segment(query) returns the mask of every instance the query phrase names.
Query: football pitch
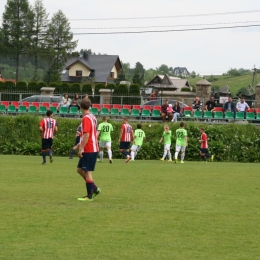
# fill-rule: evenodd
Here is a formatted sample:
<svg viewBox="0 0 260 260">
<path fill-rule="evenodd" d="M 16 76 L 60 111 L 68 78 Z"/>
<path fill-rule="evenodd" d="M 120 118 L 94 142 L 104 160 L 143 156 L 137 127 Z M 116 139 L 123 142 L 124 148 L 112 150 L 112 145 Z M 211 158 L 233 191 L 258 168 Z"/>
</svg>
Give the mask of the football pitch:
<svg viewBox="0 0 260 260">
<path fill-rule="evenodd" d="M 237 260 L 260 259 L 260 177 L 259 164 L 226 163 L 214 162 L 209 163 L 195 162 L 185 162 L 185 164 L 177 164 L 165 162 L 139 160 L 125 164 L 123 160 L 115 160 L 110 165 L 107 159 L 102 163 L 97 163 L 95 172 L 93 174 L 95 182 L 103 192 L 92 202 L 77 201 L 77 197 L 86 195 L 85 183 L 76 172 L 77 158 L 70 160 L 64 157 L 55 157 L 52 164 L 41 165 L 42 157 L 0 155 L 0 207 L 1 211 L 0 226 L 0 259 L 62 259 L 89 259 L 94 260 L 105 259 L 208 259 L 233 259 Z"/>
</svg>

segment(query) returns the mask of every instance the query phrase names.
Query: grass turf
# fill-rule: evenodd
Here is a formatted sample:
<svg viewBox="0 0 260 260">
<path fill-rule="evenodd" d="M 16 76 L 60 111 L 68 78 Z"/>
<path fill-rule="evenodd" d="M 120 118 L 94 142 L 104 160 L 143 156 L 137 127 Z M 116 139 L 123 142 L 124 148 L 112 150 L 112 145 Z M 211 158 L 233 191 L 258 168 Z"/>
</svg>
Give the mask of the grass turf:
<svg viewBox="0 0 260 260">
<path fill-rule="evenodd" d="M 41 165 L 41 157 L 17 156 L 0 156 L 1 167 L 0 182 L 0 206 L 1 210 L 0 227 L 0 259 L 167 259 L 259 259 L 260 229 L 260 205 L 259 201 L 260 189 L 259 164 L 219 163 L 186 162 L 184 165 L 158 161 L 135 161 L 125 165 L 124 160 L 115 160 L 111 166 L 106 159 L 104 163 L 97 163 L 94 175 L 95 182 L 100 186 L 102 193 L 92 202 L 78 202 L 77 198 L 86 194 L 84 182 L 76 172 L 77 158 L 54 158 L 54 164 Z"/>
</svg>

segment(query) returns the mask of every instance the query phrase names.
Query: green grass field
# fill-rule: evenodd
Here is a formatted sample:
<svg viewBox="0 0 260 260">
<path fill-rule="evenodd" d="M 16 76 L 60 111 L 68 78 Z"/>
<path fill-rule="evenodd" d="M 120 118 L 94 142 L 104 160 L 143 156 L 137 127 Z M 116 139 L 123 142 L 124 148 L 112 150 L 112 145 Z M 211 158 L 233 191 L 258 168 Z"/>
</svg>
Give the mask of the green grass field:
<svg viewBox="0 0 260 260">
<path fill-rule="evenodd" d="M 193 259 L 233 259 L 237 260 L 260 259 L 260 189 L 259 164 L 185 162 L 184 165 L 158 161 L 135 161 L 125 165 L 124 160 L 117 160 L 111 165 L 107 162 L 97 163 L 94 179 L 103 192 L 92 202 L 77 202 L 77 198 L 86 194 L 84 182 L 76 172 L 77 159 L 54 158 L 54 164 L 41 165 L 41 157 L 19 156 L 2 156 L 0 158 L 0 207 L 1 211 L 0 226 L 0 259 L 92 259 Z"/>
</svg>

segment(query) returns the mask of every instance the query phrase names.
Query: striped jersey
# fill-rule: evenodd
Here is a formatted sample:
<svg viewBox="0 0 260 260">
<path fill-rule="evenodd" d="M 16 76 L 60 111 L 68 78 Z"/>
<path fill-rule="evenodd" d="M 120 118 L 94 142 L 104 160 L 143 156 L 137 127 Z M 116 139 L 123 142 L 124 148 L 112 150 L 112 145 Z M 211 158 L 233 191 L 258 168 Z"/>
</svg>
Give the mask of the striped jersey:
<svg viewBox="0 0 260 260">
<path fill-rule="evenodd" d="M 89 153 L 98 152 L 99 148 L 98 145 L 97 134 L 97 121 L 94 115 L 90 114 L 86 114 L 82 119 L 81 128 L 81 138 L 80 142 L 82 142 L 83 134 L 88 132 L 89 136 L 88 140 L 84 148 L 84 153 Z"/>
<path fill-rule="evenodd" d="M 45 139 L 53 138 L 54 134 L 55 128 L 57 125 L 57 121 L 55 119 L 48 117 L 46 118 L 45 118 L 41 120 L 39 125 L 41 126 L 43 130 L 42 133 L 42 138 Z"/>
<path fill-rule="evenodd" d="M 203 133 L 201 136 L 201 140 L 203 140 L 203 142 L 201 142 L 201 148 L 205 148 L 203 149 L 208 148 L 208 139 L 206 133 Z"/>
<path fill-rule="evenodd" d="M 131 142 L 131 138 L 132 126 L 126 123 L 127 124 L 123 124 L 121 128 L 122 130 L 122 134 L 121 141 L 124 142 Z"/>
</svg>

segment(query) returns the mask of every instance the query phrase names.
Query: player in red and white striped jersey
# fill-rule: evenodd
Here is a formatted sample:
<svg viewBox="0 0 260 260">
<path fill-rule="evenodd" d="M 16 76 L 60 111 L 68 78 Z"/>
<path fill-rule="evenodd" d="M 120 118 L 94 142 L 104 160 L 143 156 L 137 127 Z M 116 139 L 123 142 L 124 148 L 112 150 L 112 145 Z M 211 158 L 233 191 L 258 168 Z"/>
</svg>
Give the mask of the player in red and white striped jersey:
<svg viewBox="0 0 260 260">
<path fill-rule="evenodd" d="M 201 145 L 200 150 L 200 154 L 204 162 L 207 162 L 206 158 L 209 157 L 211 157 L 211 161 L 213 161 L 214 157 L 214 156 L 208 153 L 208 141 L 207 134 L 205 132 L 204 128 L 201 128 L 200 130 L 201 136 L 199 141 Z"/>
<path fill-rule="evenodd" d="M 50 158 L 50 161 L 52 164 L 53 160 L 53 155 L 52 148 L 54 133 L 58 131 L 57 122 L 56 120 L 52 118 L 53 116 L 53 112 L 50 110 L 49 109 L 46 113 L 46 115 L 47 117 L 41 120 L 39 126 L 39 128 L 42 133 L 42 151 L 43 163 L 41 164 L 46 164 L 46 152 L 47 150 Z"/>
<path fill-rule="evenodd" d="M 81 136 L 78 155 L 80 159 L 79 160 L 77 168 L 77 172 L 82 176 L 86 183 L 87 196 L 77 199 L 83 201 L 92 201 L 94 197 L 100 193 L 101 191 L 94 183 L 92 175 L 92 171 L 94 171 L 96 163 L 98 152 L 99 150 L 97 136 L 97 121 L 94 115 L 90 114 L 90 109 L 91 103 L 89 99 L 83 99 L 80 103 L 81 108 L 83 116 L 81 124 Z"/>
<path fill-rule="evenodd" d="M 133 130 L 131 125 L 129 123 L 128 125 L 128 120 L 125 116 L 123 119 L 123 123 L 122 125 L 120 134 L 118 142 L 120 145 L 120 147 L 119 148 L 121 153 L 125 156 L 126 156 L 126 161 L 124 162 L 128 163 L 129 162 L 131 158 L 129 150 L 130 148 L 130 143 L 133 138 Z"/>
</svg>

